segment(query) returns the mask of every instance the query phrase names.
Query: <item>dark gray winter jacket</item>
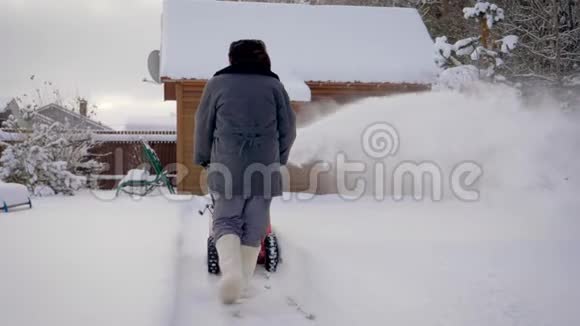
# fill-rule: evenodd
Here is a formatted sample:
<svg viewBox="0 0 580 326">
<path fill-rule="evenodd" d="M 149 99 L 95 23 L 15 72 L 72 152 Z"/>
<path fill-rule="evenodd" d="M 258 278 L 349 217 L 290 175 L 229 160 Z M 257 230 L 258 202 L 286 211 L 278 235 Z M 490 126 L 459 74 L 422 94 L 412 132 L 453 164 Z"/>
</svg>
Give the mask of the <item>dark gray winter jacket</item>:
<svg viewBox="0 0 580 326">
<path fill-rule="evenodd" d="M 203 166 L 209 164 L 208 185 L 211 191 L 224 195 L 262 196 L 268 197 L 281 196 L 283 188 L 280 167 L 287 163 L 291 147 L 296 136 L 295 116 L 291 108 L 288 94 L 275 74 L 269 72 L 256 72 L 231 68 L 231 66 L 219 72 L 207 83 L 196 115 L 195 138 L 195 163 Z"/>
</svg>

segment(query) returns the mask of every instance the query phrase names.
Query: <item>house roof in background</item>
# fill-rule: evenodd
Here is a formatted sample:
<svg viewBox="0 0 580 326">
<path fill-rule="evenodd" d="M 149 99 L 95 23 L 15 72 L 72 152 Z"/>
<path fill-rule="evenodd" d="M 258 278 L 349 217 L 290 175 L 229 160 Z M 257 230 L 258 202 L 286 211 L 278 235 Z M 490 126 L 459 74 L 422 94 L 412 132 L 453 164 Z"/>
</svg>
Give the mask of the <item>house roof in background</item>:
<svg viewBox="0 0 580 326">
<path fill-rule="evenodd" d="M 0 96 L 0 113 L 6 112 L 5 111 L 8 107 L 10 103 L 11 102 L 13 101 L 13 97 L 6 97 Z"/>
<path fill-rule="evenodd" d="M 50 110 L 56 110 L 60 111 L 85 123 L 90 127 L 96 128 L 100 130 L 112 130 L 112 128 L 95 121 L 87 117 L 80 115 L 80 114 L 56 104 L 52 103 L 47 105 L 40 108 L 36 111 L 37 115 L 43 117 L 40 119 L 47 120 L 44 122 L 54 122 L 54 119 L 51 118 L 44 115 L 43 112 Z"/>
<path fill-rule="evenodd" d="M 386 82 L 429 83 L 434 79 L 437 70 L 433 59 L 433 42 L 419 14 L 415 9 L 400 8 L 338 6 L 314 6 L 310 5 L 188 0 L 164 0 L 161 60 L 161 76 L 167 79 L 208 79 L 218 70 L 228 64 L 227 55 L 230 43 L 238 39 L 251 38 L 264 40 L 272 58 L 273 70 L 280 74 L 282 81 L 288 78 L 287 84 L 301 85 L 304 81 L 373 82 Z"/>
<path fill-rule="evenodd" d="M 167 116 L 133 116 L 125 122 L 124 130 L 133 131 L 176 131 L 177 120 L 176 116 L 165 115 Z"/>
</svg>

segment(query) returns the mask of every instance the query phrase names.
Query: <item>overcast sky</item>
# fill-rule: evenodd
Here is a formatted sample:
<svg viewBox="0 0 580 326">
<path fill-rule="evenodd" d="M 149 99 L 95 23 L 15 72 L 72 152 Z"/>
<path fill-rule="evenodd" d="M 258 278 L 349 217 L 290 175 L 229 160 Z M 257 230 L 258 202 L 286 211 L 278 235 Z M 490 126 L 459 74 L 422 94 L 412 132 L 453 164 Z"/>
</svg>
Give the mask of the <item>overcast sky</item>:
<svg viewBox="0 0 580 326">
<path fill-rule="evenodd" d="M 51 81 L 67 97 L 82 96 L 98 106 L 97 119 L 116 128 L 122 127 L 129 118 L 142 116 L 167 118 L 175 112 L 175 103 L 162 101 L 162 87 L 140 81 L 145 77 L 149 77 L 146 60 L 151 50 L 160 48 L 161 0 L 0 0 L 0 97 L 15 96 L 25 93 L 33 93 L 45 81 Z M 30 75 L 36 75 L 35 81 L 30 80 Z"/>
</svg>

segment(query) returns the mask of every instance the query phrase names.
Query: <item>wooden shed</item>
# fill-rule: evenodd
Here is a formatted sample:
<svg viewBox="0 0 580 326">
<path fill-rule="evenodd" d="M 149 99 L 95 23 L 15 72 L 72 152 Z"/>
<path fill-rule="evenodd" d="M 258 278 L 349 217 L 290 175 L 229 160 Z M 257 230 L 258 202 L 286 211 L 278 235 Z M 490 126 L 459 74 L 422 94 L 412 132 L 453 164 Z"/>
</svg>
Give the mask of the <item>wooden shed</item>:
<svg viewBox="0 0 580 326">
<path fill-rule="evenodd" d="M 193 164 L 195 114 L 206 82 L 218 70 L 226 66 L 229 45 L 232 41 L 248 38 L 264 40 L 272 59 L 273 71 L 279 74 L 296 110 L 307 109 L 304 103 L 330 99 L 340 102 L 366 97 L 427 90 L 436 73 L 436 69 L 432 59 L 433 43 L 419 14 L 415 9 L 399 8 L 337 6 L 314 6 L 308 5 L 188 0 L 166 0 L 164 3 L 160 75 L 164 85 L 165 100 L 177 101 L 177 162 L 180 167 L 178 174 L 178 189 L 182 192 L 202 194 L 201 178 L 202 170 Z"/>
</svg>

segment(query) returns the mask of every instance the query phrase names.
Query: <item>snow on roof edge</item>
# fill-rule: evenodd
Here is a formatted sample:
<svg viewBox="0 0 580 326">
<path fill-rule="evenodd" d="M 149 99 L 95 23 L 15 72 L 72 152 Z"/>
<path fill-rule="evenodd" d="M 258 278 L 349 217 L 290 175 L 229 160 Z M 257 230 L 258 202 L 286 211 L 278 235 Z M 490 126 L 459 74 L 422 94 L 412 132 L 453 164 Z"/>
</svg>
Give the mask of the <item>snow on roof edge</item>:
<svg viewBox="0 0 580 326">
<path fill-rule="evenodd" d="M 105 142 L 138 142 L 142 141 L 153 142 L 162 142 L 169 143 L 176 142 L 177 138 L 176 134 L 102 134 L 96 133 L 94 137 L 96 141 Z"/>
</svg>

